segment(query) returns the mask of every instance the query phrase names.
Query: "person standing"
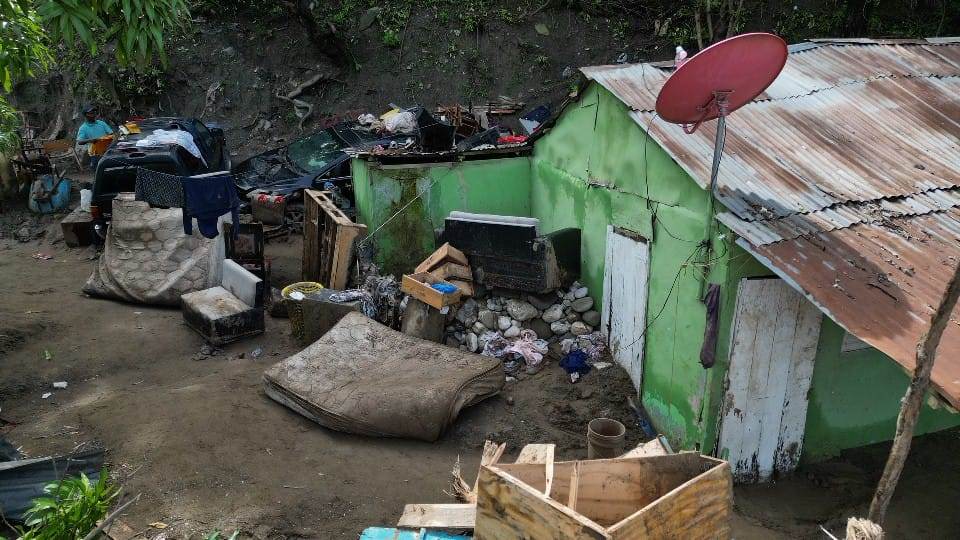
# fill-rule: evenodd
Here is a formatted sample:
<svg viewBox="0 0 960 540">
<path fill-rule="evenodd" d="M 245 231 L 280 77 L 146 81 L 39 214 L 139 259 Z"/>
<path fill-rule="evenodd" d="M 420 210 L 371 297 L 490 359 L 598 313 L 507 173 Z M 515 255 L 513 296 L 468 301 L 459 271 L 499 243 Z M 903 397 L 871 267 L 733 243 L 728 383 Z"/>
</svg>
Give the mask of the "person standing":
<svg viewBox="0 0 960 540">
<path fill-rule="evenodd" d="M 83 110 L 85 120 L 78 129 L 77 136 L 77 144 L 84 144 L 88 146 L 89 165 L 91 170 L 95 172 L 100 157 L 100 153 L 95 153 L 93 143 L 104 136 L 113 134 L 113 129 L 104 121 L 98 118 L 98 112 L 96 107 L 92 105 L 86 105 Z"/>
</svg>

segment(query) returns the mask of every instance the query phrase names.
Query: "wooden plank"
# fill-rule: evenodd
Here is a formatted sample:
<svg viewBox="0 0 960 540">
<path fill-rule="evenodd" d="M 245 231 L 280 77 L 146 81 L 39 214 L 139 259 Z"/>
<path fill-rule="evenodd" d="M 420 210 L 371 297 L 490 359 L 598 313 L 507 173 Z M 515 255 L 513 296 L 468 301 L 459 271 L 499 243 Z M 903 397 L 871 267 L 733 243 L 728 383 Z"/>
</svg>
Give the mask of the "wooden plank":
<svg viewBox="0 0 960 540">
<path fill-rule="evenodd" d="M 450 278 L 457 278 L 466 281 L 473 281 L 473 276 L 470 267 L 453 262 L 446 262 L 429 271 L 430 274 L 440 279 L 446 280 Z"/>
<path fill-rule="evenodd" d="M 721 463 L 679 486 L 652 503 L 608 529 L 611 538 L 618 540 L 661 539 L 709 540 L 725 540 L 731 538 L 731 521 L 733 510 L 732 479 L 729 464 Z"/>
<path fill-rule="evenodd" d="M 552 540 L 560 538 L 574 540 L 597 540 L 610 538 L 603 532 L 603 527 L 580 515 L 531 487 L 494 467 L 481 467 L 480 475 L 476 522 L 474 532 L 474 540 L 500 540 L 510 538 L 522 538 L 530 540 Z"/>
<path fill-rule="evenodd" d="M 415 273 L 429 272 L 445 261 L 453 262 L 465 266 L 470 266 L 467 257 L 459 250 L 455 248 L 448 243 L 445 243 L 419 265 L 415 268 Z"/>
<path fill-rule="evenodd" d="M 472 283 L 467 281 L 455 279 L 451 279 L 447 281 L 454 285 L 460 289 L 462 296 L 469 297 L 474 296 L 475 292 L 474 287 Z"/>
<path fill-rule="evenodd" d="M 579 461 L 575 461 L 570 476 L 570 487 L 568 491 L 567 504 L 567 507 L 576 512 L 577 508 L 578 498 L 580 482 L 581 462 Z"/>
<path fill-rule="evenodd" d="M 415 528 L 432 528 L 462 530 L 473 529 L 476 519 L 476 504 L 407 504 L 397 524 L 398 527 Z"/>
<path fill-rule="evenodd" d="M 361 224 L 353 224 L 349 226 L 337 226 L 336 237 L 331 266 L 330 275 L 331 287 L 338 290 L 344 290 L 348 286 L 351 267 L 355 253 L 355 243 L 357 239 L 366 236 L 366 226 Z"/>
<path fill-rule="evenodd" d="M 319 245 L 320 211 L 317 197 L 318 191 L 306 189 L 304 195 L 303 250 L 301 263 L 302 267 L 301 276 L 304 281 L 319 281 L 319 266 L 320 260 Z"/>
<path fill-rule="evenodd" d="M 554 467 L 555 444 L 527 444 L 521 451 L 515 463 L 540 464 L 544 465 L 544 486 L 543 491 L 545 495 L 550 496 L 553 481 Z"/>
</svg>

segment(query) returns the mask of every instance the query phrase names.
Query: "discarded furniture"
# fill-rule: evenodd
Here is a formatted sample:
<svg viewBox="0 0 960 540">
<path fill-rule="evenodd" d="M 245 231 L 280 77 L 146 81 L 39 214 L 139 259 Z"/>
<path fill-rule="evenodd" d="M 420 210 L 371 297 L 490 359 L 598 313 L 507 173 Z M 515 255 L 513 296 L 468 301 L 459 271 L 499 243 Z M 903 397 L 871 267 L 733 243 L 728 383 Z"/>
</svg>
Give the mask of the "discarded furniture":
<svg viewBox="0 0 960 540">
<path fill-rule="evenodd" d="M 442 292 L 432 287 L 432 285 L 443 284 L 454 285 L 427 272 L 423 272 L 413 274 L 406 274 L 402 276 L 401 287 L 402 292 L 406 293 L 430 306 L 439 309 L 459 302 L 462 295 L 461 289 L 457 288 L 452 292 Z"/>
<path fill-rule="evenodd" d="M 399 437 L 435 441 L 454 420 L 460 410 L 498 393 L 505 382 L 499 360 L 463 351 L 404 335 L 358 313 L 348 313 L 333 328 L 304 350 L 274 365 L 264 373 L 263 382 L 266 395 L 327 428 L 345 432 L 372 436 Z"/>
<path fill-rule="evenodd" d="M 265 256 L 265 242 L 264 227 L 262 223 L 253 221 L 249 215 L 241 215 L 239 225 L 234 225 L 228 222 L 224 222 L 224 236 L 226 257 L 235 261 L 262 279 L 268 288 L 270 282 L 269 278 L 270 266 Z M 233 236 L 233 227 L 238 227 L 237 236 Z"/>
<path fill-rule="evenodd" d="M 79 247 L 93 244 L 94 227 L 92 215 L 88 212 L 83 211 L 79 206 L 60 222 L 65 244 L 70 247 Z"/>
<path fill-rule="evenodd" d="M 335 205 L 327 193 L 314 190 L 304 190 L 304 201 L 302 279 L 306 281 L 316 281 L 329 288 L 340 290 L 347 289 L 350 272 L 350 266 L 354 256 L 354 243 L 358 237 L 365 235 L 366 226 L 352 221 Z"/>
<path fill-rule="evenodd" d="M 221 285 L 199 291 L 184 294 L 181 298 L 183 316 L 187 325 L 198 333 L 211 344 L 217 346 L 264 332 L 265 325 L 263 301 L 264 297 L 263 280 L 248 271 L 235 261 L 228 259 L 224 261 Z"/>
<path fill-rule="evenodd" d="M 482 467 L 479 479 L 475 539 L 525 538 L 533 540 L 570 539 L 639 539 L 662 538 L 704 539 L 731 538 L 730 521 L 732 514 L 732 478 L 728 462 L 690 452 L 672 455 L 553 463 L 552 475 L 543 464 L 495 464 Z"/>
<path fill-rule="evenodd" d="M 102 254 L 97 266 L 83 288 L 84 292 L 93 296 L 147 304 L 179 306 L 183 294 L 213 287 L 221 283 L 224 257 L 224 243 L 219 236 L 213 239 L 204 238 L 196 227 L 190 237 L 183 233 L 182 211 L 178 208 L 164 209 L 150 207 L 148 203 L 134 200 L 134 193 L 120 193 L 112 202 L 113 215 Z"/>
<path fill-rule="evenodd" d="M 488 287 L 499 287 L 536 293 L 547 292 L 572 283 L 580 275 L 580 229 L 565 229 L 544 235 L 539 234 L 539 220 L 533 218 L 452 212 L 446 220 L 442 238 L 466 254 L 478 281 Z"/>
</svg>

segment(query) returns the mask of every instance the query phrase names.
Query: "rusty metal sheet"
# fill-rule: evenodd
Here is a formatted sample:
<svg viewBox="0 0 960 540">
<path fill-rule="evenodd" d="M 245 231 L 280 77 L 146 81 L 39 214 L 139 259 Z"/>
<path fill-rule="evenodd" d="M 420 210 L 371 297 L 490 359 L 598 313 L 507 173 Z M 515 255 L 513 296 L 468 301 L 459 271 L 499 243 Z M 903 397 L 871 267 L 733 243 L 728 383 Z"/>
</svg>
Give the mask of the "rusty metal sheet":
<svg viewBox="0 0 960 540">
<path fill-rule="evenodd" d="M 916 347 L 960 259 L 960 209 L 954 208 L 947 211 L 892 219 L 884 223 L 857 224 L 850 227 L 761 246 L 754 246 L 740 239 L 743 246 L 804 294 L 826 314 L 849 332 L 886 354 L 911 373 L 915 365 Z M 932 377 L 934 388 L 955 408 L 960 408 L 960 309 L 956 309 L 942 339 Z"/>
</svg>

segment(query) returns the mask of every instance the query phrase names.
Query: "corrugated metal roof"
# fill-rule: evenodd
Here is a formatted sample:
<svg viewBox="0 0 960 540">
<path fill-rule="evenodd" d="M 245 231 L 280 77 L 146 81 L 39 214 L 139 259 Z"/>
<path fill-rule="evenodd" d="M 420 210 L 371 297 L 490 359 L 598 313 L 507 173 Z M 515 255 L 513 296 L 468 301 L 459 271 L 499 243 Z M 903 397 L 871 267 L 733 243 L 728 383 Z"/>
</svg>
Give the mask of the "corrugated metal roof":
<svg viewBox="0 0 960 540">
<path fill-rule="evenodd" d="M 818 40 L 814 47 L 793 47 L 783 72 L 764 94 L 728 117 L 726 144 L 717 185 L 717 198 L 729 211 L 718 218 L 739 236 L 741 244 L 794 285 L 844 328 L 881 350 L 908 369 L 913 369 L 916 345 L 960 260 L 960 38 L 940 38 L 927 40 Z M 684 134 L 681 127 L 656 120 L 653 111 L 657 93 L 670 71 L 643 65 L 584 68 L 585 75 L 608 89 L 632 109 L 632 116 L 704 189 L 708 186 L 716 123 L 705 124 L 693 135 Z M 933 377 L 936 386 L 955 408 L 960 406 L 960 308 L 944 337 Z"/>
</svg>

